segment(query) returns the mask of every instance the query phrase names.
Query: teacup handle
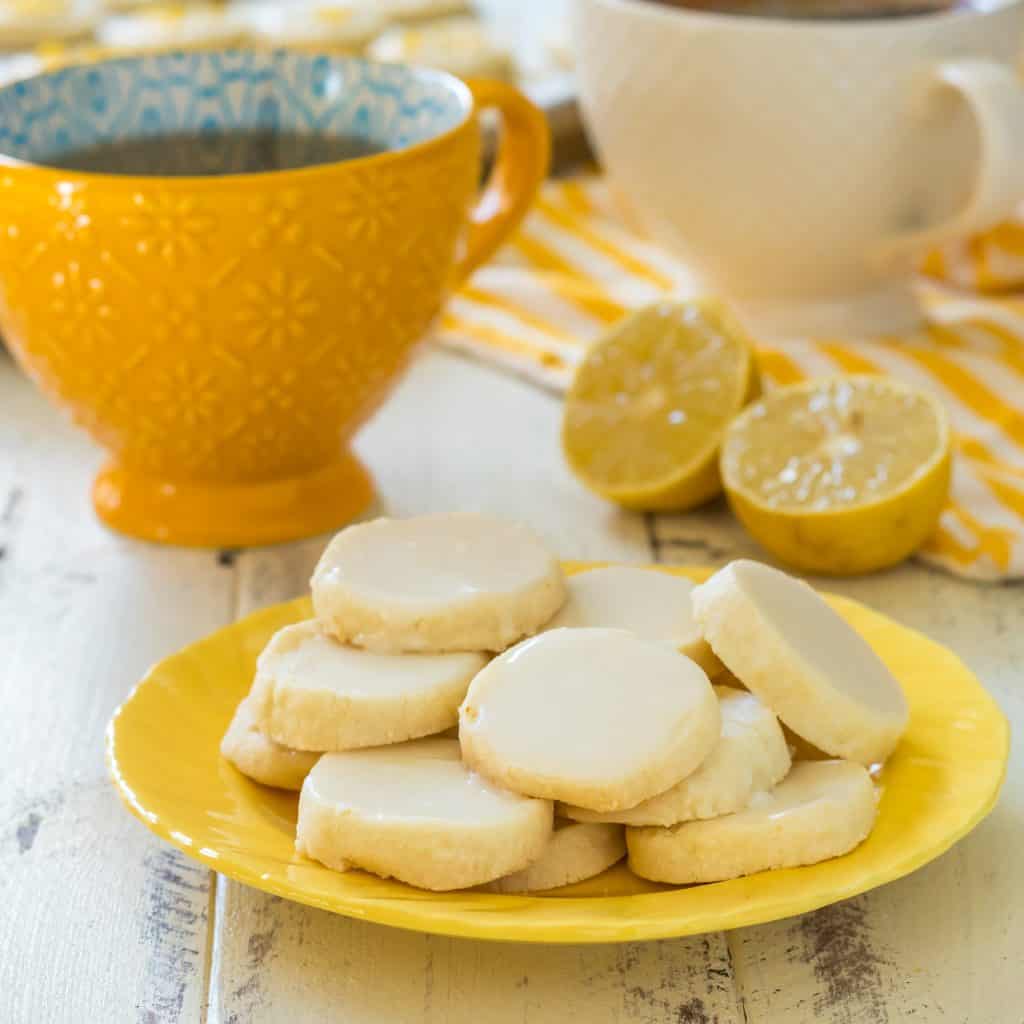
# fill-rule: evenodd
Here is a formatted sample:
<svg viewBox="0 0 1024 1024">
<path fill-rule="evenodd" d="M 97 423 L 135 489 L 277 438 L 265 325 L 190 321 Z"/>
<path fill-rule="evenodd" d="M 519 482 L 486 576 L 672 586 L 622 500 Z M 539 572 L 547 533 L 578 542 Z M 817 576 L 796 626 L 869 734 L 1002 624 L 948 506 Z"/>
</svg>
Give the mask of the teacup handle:
<svg viewBox="0 0 1024 1024">
<path fill-rule="evenodd" d="M 514 87 L 496 80 L 479 79 L 468 81 L 477 109 L 494 108 L 502 120 L 502 131 L 495 162 L 487 181 L 470 215 L 470 223 L 465 249 L 455 269 L 455 280 L 460 281 L 491 256 L 522 220 L 547 172 L 550 154 L 549 130 L 545 116 L 533 103 Z"/>
<path fill-rule="evenodd" d="M 940 64 L 930 71 L 931 84 L 941 84 L 955 89 L 965 100 L 977 124 L 980 143 L 980 160 L 972 193 L 965 207 L 945 222 L 883 242 L 882 256 L 896 256 L 922 251 L 948 240 L 989 228 L 1013 212 L 1024 199 L 1024 85 L 1011 67 L 983 59 L 965 59 Z"/>
</svg>

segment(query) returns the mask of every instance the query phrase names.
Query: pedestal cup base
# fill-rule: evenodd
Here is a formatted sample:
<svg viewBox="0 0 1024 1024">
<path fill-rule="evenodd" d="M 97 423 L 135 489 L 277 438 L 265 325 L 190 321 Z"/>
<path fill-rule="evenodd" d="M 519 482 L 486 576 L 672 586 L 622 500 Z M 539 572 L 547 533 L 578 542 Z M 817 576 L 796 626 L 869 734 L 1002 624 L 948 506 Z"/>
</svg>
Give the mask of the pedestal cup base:
<svg viewBox="0 0 1024 1024">
<path fill-rule="evenodd" d="M 176 545 L 206 547 L 246 547 L 294 540 L 334 530 L 353 520 L 368 508 L 374 496 L 372 478 L 354 455 L 345 452 L 333 463 L 307 475 L 251 484 L 223 484 L 173 481 L 141 475 L 112 461 L 100 471 L 92 488 L 93 505 L 100 519 L 113 530 L 145 540 Z"/>
</svg>

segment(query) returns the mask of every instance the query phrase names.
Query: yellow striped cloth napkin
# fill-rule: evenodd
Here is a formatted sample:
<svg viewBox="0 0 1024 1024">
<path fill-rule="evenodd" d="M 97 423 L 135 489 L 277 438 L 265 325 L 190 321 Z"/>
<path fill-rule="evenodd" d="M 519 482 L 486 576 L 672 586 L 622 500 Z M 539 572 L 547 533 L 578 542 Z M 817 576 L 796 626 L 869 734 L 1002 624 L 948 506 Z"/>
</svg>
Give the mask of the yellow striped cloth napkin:
<svg viewBox="0 0 1024 1024">
<path fill-rule="evenodd" d="M 925 268 L 934 278 L 921 283 L 931 322 L 922 334 L 849 343 L 839 339 L 799 339 L 758 348 L 766 387 L 837 372 L 884 372 L 931 390 L 945 402 L 955 430 L 957 451 L 951 497 L 936 534 L 919 557 L 963 576 L 989 580 L 1024 578 L 1024 297 L 1008 293 L 1014 287 L 1024 287 L 1024 219 L 931 255 Z M 587 343 L 631 309 L 669 293 L 686 295 L 695 291 L 692 277 L 667 253 L 625 229 L 599 176 L 548 182 L 532 214 L 509 245 L 452 298 L 437 332 L 440 343 L 502 365 L 555 392 L 564 390 Z"/>
</svg>

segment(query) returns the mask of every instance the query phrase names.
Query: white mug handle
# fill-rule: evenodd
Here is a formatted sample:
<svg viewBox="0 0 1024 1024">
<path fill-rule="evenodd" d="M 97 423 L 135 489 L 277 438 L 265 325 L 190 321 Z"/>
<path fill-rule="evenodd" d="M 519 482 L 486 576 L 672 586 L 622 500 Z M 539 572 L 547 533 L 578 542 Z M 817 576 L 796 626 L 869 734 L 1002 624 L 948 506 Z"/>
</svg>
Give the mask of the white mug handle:
<svg viewBox="0 0 1024 1024">
<path fill-rule="evenodd" d="M 1024 85 L 1013 69 L 1005 65 L 984 59 L 966 59 L 942 63 L 930 70 L 930 85 L 940 84 L 955 89 L 966 102 L 977 124 L 980 146 L 980 163 L 971 196 L 963 209 L 945 222 L 883 242 L 881 257 L 889 257 L 923 251 L 945 241 L 989 228 L 1013 212 L 1024 199 Z"/>
</svg>

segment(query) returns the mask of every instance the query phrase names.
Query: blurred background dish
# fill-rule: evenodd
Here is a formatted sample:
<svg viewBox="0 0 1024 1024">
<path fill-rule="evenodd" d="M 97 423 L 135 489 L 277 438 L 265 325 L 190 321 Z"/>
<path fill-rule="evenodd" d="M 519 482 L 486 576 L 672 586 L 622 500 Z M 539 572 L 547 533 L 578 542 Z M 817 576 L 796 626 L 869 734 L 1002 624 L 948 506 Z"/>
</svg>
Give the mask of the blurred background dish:
<svg viewBox="0 0 1024 1024">
<path fill-rule="evenodd" d="M 472 17 L 458 17 L 420 25 L 392 27 L 371 43 L 366 54 L 373 59 L 388 62 L 401 62 L 439 67 L 461 77 L 490 77 L 510 81 L 516 77 L 515 64 L 510 50 L 499 42 L 493 40 L 487 28 L 479 19 Z"/>
<path fill-rule="evenodd" d="M 274 46 L 300 46 L 358 55 L 364 53 L 369 45 L 385 28 L 388 22 L 385 12 L 377 5 L 355 2 L 306 2 L 281 3 L 274 0 L 259 0 L 239 9 L 249 42 Z"/>
<path fill-rule="evenodd" d="M 246 41 L 246 26 L 239 7 L 210 4 L 170 4 L 148 6 L 143 9 L 104 20 L 97 29 L 97 40 L 102 48 L 112 51 L 124 50 L 130 52 L 167 49 L 187 49 L 205 47 L 238 45 Z"/>
<path fill-rule="evenodd" d="M 0 51 L 15 51 L 28 49 L 47 41 L 68 41 L 90 37 L 102 17 L 102 9 L 98 0 L 5 0 L 0 6 Z"/>
<path fill-rule="evenodd" d="M 380 8 L 385 14 L 389 21 L 411 23 L 427 21 L 473 12 L 473 4 L 468 0 L 378 0 L 375 6 Z"/>
</svg>

